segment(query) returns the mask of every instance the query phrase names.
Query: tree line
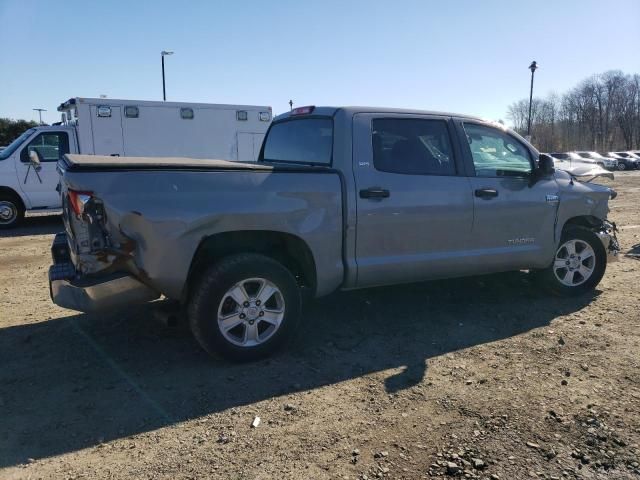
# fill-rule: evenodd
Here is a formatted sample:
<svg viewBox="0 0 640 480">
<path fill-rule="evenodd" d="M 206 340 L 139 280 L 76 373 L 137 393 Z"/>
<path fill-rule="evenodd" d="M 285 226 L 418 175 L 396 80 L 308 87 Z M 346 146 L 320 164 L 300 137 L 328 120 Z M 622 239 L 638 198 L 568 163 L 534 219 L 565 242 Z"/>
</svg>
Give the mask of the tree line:
<svg viewBox="0 0 640 480">
<path fill-rule="evenodd" d="M 15 120 L 7 118 L 0 118 L 0 146 L 6 146 L 28 129 L 39 125 L 37 122 L 24 120 Z"/>
<path fill-rule="evenodd" d="M 531 129 L 532 143 L 539 149 L 546 152 L 579 150 L 611 151 L 640 149 L 640 74 L 631 75 L 618 71 L 609 71 L 585 79 L 570 91 L 562 95 L 553 93 L 544 98 L 534 98 L 532 102 L 531 117 Z M 27 129 L 38 125 L 33 121 L 0 118 L 0 145 L 7 145 Z M 529 111 L 529 100 L 524 98 L 508 106 L 507 116 L 518 133 L 526 136 Z"/>
<path fill-rule="evenodd" d="M 585 79 L 570 91 L 562 95 L 553 93 L 544 98 L 533 98 L 532 105 L 531 141 L 539 150 L 547 152 L 581 150 L 593 150 L 602 152 L 632 150 L 640 148 L 640 75 L 636 74 L 631 75 L 618 71 L 609 71 Z M 507 115 L 516 131 L 526 136 L 529 110 L 529 99 L 522 99 L 509 106 Z"/>
</svg>

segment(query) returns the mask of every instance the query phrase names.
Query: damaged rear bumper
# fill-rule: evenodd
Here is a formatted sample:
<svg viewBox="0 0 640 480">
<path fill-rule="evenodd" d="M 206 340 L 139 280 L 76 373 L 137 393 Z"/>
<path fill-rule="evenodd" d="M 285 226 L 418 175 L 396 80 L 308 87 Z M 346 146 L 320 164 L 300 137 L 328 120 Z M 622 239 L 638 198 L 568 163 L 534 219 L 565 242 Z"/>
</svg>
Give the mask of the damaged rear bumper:
<svg viewBox="0 0 640 480">
<path fill-rule="evenodd" d="M 69 249 L 66 233 L 58 233 L 52 245 L 52 255 L 54 264 L 49 268 L 49 282 L 51 299 L 57 305 L 66 308 L 83 312 L 94 312 L 106 309 L 112 309 L 138 303 L 144 303 L 156 299 L 161 295 L 157 292 L 127 273 L 115 273 L 97 276 L 79 276 L 70 260 Z"/>
</svg>

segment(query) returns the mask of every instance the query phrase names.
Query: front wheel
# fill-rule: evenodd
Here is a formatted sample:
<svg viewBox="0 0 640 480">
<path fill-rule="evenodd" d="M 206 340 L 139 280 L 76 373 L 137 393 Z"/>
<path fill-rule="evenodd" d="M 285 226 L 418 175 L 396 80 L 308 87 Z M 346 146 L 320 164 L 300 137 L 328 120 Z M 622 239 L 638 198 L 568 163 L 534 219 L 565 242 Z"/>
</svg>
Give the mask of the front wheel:
<svg viewBox="0 0 640 480">
<path fill-rule="evenodd" d="M 619 171 L 623 171 L 627 168 L 626 167 L 625 163 L 620 162 L 617 167 Z"/>
<path fill-rule="evenodd" d="M 0 229 L 9 229 L 18 226 L 22 221 L 24 217 L 24 209 L 14 196 L 10 195 L 0 195 Z"/>
<path fill-rule="evenodd" d="M 241 361 L 253 360 L 271 354 L 290 337 L 299 321 L 301 310 L 301 294 L 295 278 L 288 269 L 278 262 L 266 256 L 255 254 L 240 254 L 224 258 L 206 270 L 197 281 L 188 306 L 188 312 L 191 329 L 197 341 L 210 354 L 218 353 L 230 359 Z"/>
<path fill-rule="evenodd" d="M 568 227 L 564 231 L 552 264 L 547 268 L 539 272 L 537 276 L 542 286 L 559 295 L 568 296 L 581 295 L 593 289 L 601 281 L 606 269 L 606 251 L 601 241 L 592 231 L 578 227 Z"/>
</svg>

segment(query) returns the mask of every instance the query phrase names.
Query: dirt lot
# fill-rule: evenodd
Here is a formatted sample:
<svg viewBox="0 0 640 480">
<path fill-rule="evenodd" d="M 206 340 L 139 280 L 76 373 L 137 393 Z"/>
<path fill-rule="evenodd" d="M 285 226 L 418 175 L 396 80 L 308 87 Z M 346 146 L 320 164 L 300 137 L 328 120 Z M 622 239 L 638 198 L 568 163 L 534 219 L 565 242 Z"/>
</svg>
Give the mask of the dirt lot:
<svg viewBox="0 0 640 480">
<path fill-rule="evenodd" d="M 151 305 L 100 316 L 80 314 L 58 308 L 49 301 L 46 277 L 52 234 L 62 228 L 57 218 L 33 218 L 22 229 L 0 235 L 0 478 L 278 479 L 469 478 L 497 479 L 548 478 L 640 479 L 640 257 L 640 218 L 640 172 L 620 174 L 613 183 L 620 193 L 609 216 L 621 226 L 622 261 L 610 265 L 601 286 L 592 295 L 577 299 L 550 298 L 533 287 L 524 272 L 337 294 L 308 306 L 305 326 L 286 352 L 259 363 L 238 365 L 206 357 L 185 328 L 162 326 Z M 258 428 L 250 427 L 256 415 L 262 419 Z"/>
</svg>

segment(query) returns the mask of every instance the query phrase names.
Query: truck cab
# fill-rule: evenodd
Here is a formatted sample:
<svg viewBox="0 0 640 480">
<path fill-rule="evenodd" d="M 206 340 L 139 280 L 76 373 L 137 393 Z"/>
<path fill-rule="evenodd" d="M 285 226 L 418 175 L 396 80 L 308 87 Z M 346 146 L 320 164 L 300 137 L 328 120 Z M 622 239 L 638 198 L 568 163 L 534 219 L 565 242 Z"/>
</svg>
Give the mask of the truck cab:
<svg viewBox="0 0 640 480">
<path fill-rule="evenodd" d="M 49 211 L 59 209 L 61 205 L 60 196 L 56 189 L 58 182 L 57 163 L 66 153 L 78 153 L 75 128 L 61 125 L 33 127 L 25 132 L 0 152 L 0 228 L 11 228 L 21 221 L 26 211 Z M 33 159 L 38 158 L 38 163 Z"/>
</svg>

